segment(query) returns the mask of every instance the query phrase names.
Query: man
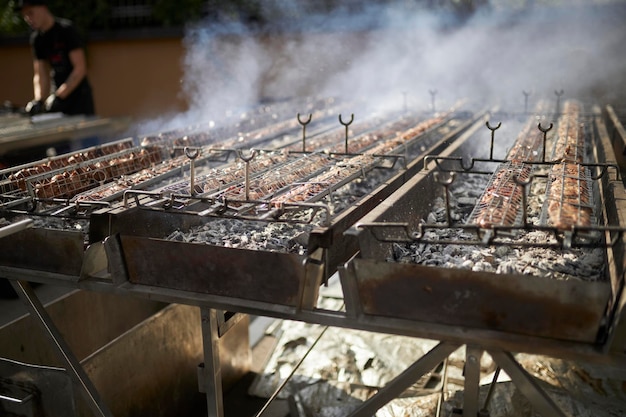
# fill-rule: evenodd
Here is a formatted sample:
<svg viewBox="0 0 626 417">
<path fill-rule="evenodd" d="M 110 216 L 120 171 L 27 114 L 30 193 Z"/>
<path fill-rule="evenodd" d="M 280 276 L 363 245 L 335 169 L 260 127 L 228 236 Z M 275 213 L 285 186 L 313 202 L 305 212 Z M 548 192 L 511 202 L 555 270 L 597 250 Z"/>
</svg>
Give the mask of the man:
<svg viewBox="0 0 626 417">
<path fill-rule="evenodd" d="M 24 108 L 31 116 L 42 112 L 60 112 L 70 115 L 83 114 L 92 116 L 95 112 L 91 87 L 87 78 L 86 60 L 83 45 L 75 28 L 69 20 L 56 18 L 49 9 L 45 0 L 21 0 L 17 2 L 16 11 L 20 11 L 26 23 L 33 29 L 30 41 L 33 52 L 33 64 L 34 74 L 33 79 L 34 99 Z"/>
</svg>

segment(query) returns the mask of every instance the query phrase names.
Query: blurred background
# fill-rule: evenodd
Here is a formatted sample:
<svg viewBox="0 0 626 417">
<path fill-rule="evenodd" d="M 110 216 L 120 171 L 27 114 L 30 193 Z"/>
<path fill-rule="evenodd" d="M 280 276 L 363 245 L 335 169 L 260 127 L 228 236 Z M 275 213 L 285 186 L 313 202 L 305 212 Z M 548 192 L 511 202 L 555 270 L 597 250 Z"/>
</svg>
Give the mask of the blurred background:
<svg viewBox="0 0 626 417">
<path fill-rule="evenodd" d="M 398 90 L 428 102 L 428 89 L 438 89 L 440 97 L 466 96 L 504 100 L 511 95 L 517 105 L 523 89 L 550 94 L 556 89 L 565 89 L 568 95 L 592 95 L 609 102 L 623 96 L 619 80 L 626 69 L 621 48 L 624 38 L 624 0 L 375 0 L 364 2 L 353 0 L 231 0 L 88 0 L 79 2 L 50 0 L 48 5 L 55 15 L 73 20 L 86 39 L 90 79 L 94 90 L 97 114 L 102 117 L 132 116 L 134 130 L 170 129 L 197 119 L 219 119 L 222 112 L 288 96 L 315 94 L 377 96 Z M 15 0 L 0 0 L 0 97 L 7 105 L 21 107 L 32 98 L 32 69 L 27 26 L 13 10 Z"/>
</svg>

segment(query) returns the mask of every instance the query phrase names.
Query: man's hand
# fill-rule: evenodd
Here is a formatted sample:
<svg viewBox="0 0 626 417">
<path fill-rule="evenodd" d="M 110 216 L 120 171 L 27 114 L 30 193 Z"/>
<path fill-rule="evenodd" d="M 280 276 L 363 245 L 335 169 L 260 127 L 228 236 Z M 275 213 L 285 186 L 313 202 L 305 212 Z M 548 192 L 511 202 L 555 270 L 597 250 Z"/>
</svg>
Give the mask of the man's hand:
<svg viewBox="0 0 626 417">
<path fill-rule="evenodd" d="M 48 112 L 52 113 L 57 112 L 62 112 L 64 107 L 64 101 L 55 94 L 52 94 L 46 99 L 45 104 L 45 111 Z"/>
<path fill-rule="evenodd" d="M 40 100 L 33 100 L 26 104 L 25 109 L 23 110 L 31 116 L 33 116 L 43 112 L 44 110 L 44 105 L 42 101 Z"/>
</svg>

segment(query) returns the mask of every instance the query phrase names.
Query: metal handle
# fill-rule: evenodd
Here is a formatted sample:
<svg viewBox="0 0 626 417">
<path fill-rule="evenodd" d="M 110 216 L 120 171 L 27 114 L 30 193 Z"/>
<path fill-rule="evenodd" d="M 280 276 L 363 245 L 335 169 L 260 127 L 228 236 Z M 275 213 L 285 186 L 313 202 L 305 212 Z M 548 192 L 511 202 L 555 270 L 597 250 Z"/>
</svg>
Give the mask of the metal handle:
<svg viewBox="0 0 626 417">
<path fill-rule="evenodd" d="M 354 114 L 351 114 L 351 118 L 348 122 L 344 122 L 342 118 L 342 116 L 340 113 L 339 118 L 339 122 L 343 125 L 345 126 L 345 152 L 347 155 L 348 151 L 348 128 L 350 124 L 354 121 Z"/>
<path fill-rule="evenodd" d="M 190 159 L 190 195 L 195 195 L 195 160 L 200 154 L 200 148 L 195 148 L 185 147 L 184 152 L 188 159 Z"/>
<path fill-rule="evenodd" d="M 34 394 L 28 394 L 26 397 L 22 398 L 17 398 L 6 395 L 0 394 L 0 401 L 4 401 L 19 404 L 24 404 L 32 400 L 34 396 L 32 395 Z"/>
<path fill-rule="evenodd" d="M 25 219 L 0 228 L 0 238 L 6 237 L 30 227 L 34 224 L 32 219 Z"/>
</svg>

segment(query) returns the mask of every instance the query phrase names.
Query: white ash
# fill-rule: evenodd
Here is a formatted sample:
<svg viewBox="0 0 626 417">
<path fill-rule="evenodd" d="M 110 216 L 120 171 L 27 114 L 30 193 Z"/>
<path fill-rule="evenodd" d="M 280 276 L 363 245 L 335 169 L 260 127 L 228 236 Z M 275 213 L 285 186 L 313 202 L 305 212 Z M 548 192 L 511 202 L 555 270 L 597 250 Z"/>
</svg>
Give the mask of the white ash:
<svg viewBox="0 0 626 417">
<path fill-rule="evenodd" d="M 407 244 L 393 243 L 393 256 L 388 261 L 404 263 L 416 263 L 421 265 L 489 272 L 541 276 L 560 280 L 575 279 L 587 281 L 602 281 L 606 279 L 605 262 L 605 251 L 601 248 L 577 248 L 566 250 L 536 247 L 515 247 L 504 244 L 495 246 L 432 244 L 416 243 Z M 460 181 L 457 179 L 450 188 L 450 213 L 453 224 L 466 222 L 473 208 L 472 204 L 476 202 L 487 182 L 487 176 L 469 175 Z M 527 221 L 532 224 L 539 224 L 545 189 L 545 180 L 537 179 L 531 187 L 528 203 Z M 474 240 L 477 236 L 457 228 L 452 227 L 447 229 L 427 229 L 423 239 L 431 241 L 440 239 L 451 240 Z M 535 231 L 521 232 L 513 238 L 501 240 L 505 242 L 519 242 L 539 244 L 555 240 L 547 232 Z M 439 197 L 435 200 L 433 208 L 427 215 L 426 224 L 446 224 L 446 210 L 443 198 Z"/>
<path fill-rule="evenodd" d="M 86 219 L 79 218 L 47 217 L 33 216 L 33 227 L 67 231 L 71 231 L 88 232 L 89 228 L 89 221 Z"/>
<path fill-rule="evenodd" d="M 303 255 L 307 253 L 308 234 L 314 225 L 294 223 L 250 221 L 235 219 L 215 219 L 201 226 L 194 227 L 186 231 L 176 230 L 165 239 L 190 243 L 200 243 L 231 248 L 235 248 L 292 253 Z"/>
</svg>

